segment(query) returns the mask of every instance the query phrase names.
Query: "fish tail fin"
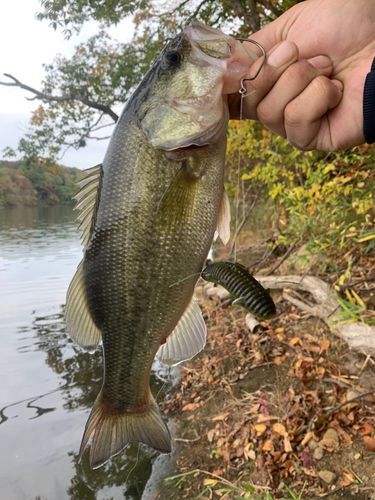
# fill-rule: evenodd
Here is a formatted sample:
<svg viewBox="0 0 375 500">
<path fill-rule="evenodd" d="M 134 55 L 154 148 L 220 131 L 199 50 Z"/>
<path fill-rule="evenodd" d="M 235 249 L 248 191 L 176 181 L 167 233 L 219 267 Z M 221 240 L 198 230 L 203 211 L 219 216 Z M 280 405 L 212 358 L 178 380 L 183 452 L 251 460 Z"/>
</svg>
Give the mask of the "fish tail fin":
<svg viewBox="0 0 375 500">
<path fill-rule="evenodd" d="M 87 422 L 79 453 L 79 462 L 81 459 L 84 451 L 91 436 L 93 436 L 90 453 L 90 468 L 95 469 L 101 466 L 113 456 L 119 453 L 128 443 L 133 441 L 145 443 L 161 453 L 171 453 L 171 439 L 169 431 L 163 420 L 157 404 L 151 394 L 147 410 L 142 412 L 127 413 L 111 412 L 103 402 L 102 393 L 100 393 L 95 402 L 89 418 Z"/>
</svg>

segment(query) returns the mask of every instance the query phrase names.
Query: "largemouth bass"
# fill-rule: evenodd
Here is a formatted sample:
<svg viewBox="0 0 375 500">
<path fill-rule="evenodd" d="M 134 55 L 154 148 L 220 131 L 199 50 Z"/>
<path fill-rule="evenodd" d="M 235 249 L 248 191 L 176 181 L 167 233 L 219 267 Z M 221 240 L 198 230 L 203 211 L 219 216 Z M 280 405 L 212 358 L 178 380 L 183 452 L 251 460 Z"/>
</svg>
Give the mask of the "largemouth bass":
<svg viewBox="0 0 375 500">
<path fill-rule="evenodd" d="M 194 21 L 189 21 L 181 34 L 169 42 L 127 103 L 113 133 L 103 164 L 88 170 L 88 176 L 79 183 L 81 189 L 76 196 L 83 233 L 84 255 L 67 293 L 66 321 L 71 338 L 86 351 L 93 352 L 102 338 L 104 353 L 104 373 L 103 384 L 86 425 L 80 451 L 80 459 L 91 436 L 90 467 L 98 468 L 132 441 L 142 442 L 163 453 L 171 452 L 171 437 L 149 388 L 150 370 L 156 354 L 162 362 L 172 365 L 192 357 L 205 346 L 206 331 L 200 310 L 193 297 L 196 277 L 192 277 L 173 287 L 169 286 L 182 278 L 201 271 L 217 228 L 225 243 L 229 238 L 229 202 L 223 186 L 224 162 L 228 113 L 224 94 L 238 91 L 241 80 L 257 57 L 239 42 L 224 34 Z"/>
</svg>

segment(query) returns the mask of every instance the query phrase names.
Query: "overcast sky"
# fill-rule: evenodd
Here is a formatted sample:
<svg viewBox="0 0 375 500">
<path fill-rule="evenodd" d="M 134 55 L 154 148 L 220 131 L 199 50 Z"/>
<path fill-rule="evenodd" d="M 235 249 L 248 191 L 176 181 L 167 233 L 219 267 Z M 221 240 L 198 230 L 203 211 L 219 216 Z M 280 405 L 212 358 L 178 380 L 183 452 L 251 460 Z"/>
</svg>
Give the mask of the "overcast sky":
<svg viewBox="0 0 375 500">
<path fill-rule="evenodd" d="M 11 74 L 24 83 L 39 90 L 44 74 L 43 63 L 50 63 L 58 52 L 68 56 L 73 54 L 75 45 L 86 40 L 98 31 L 97 23 L 90 23 L 85 26 L 79 36 L 73 36 L 69 41 L 65 41 L 60 31 L 55 31 L 49 27 L 47 21 L 42 22 L 35 20 L 35 14 L 41 10 L 38 0 L 12 0 L 2 4 L 0 20 L 0 81 L 8 81 L 3 73 Z M 5 146 L 16 147 L 27 128 L 31 113 L 38 105 L 38 101 L 27 101 L 24 97 L 32 97 L 29 93 L 21 89 L 13 87 L 5 87 L 0 85 L 0 160 L 2 156 L 1 152 Z M 89 146 L 78 151 L 71 149 L 65 154 L 62 164 L 69 166 L 74 166 L 81 169 L 88 168 L 101 162 L 103 158 L 108 141 L 91 141 Z M 110 28 L 110 33 L 122 42 L 129 41 L 133 32 L 131 20 L 125 20 L 115 28 Z"/>
</svg>

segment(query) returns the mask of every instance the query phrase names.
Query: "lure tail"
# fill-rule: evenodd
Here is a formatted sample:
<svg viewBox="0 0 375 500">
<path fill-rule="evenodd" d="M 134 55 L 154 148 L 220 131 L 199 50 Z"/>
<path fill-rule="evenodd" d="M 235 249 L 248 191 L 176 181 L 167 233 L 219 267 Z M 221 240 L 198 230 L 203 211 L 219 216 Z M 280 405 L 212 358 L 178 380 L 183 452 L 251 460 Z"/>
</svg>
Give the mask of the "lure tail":
<svg viewBox="0 0 375 500">
<path fill-rule="evenodd" d="M 91 436 L 93 436 L 90 453 L 90 468 L 95 469 L 101 466 L 113 456 L 119 453 L 128 443 L 133 441 L 145 443 L 162 453 L 171 453 L 171 439 L 169 431 L 163 420 L 158 407 L 152 395 L 150 393 L 150 401 L 146 411 L 138 412 L 130 412 L 122 413 L 110 411 L 103 400 L 102 393 L 99 393 L 86 425 L 80 449 L 79 462 Z"/>
</svg>

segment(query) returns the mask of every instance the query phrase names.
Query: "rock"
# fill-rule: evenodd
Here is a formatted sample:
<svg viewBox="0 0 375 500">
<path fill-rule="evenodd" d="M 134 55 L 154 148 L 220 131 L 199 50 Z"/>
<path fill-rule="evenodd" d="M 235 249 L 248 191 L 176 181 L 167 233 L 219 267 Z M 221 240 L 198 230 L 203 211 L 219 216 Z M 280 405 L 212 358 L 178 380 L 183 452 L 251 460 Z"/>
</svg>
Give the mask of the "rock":
<svg viewBox="0 0 375 500">
<path fill-rule="evenodd" d="M 313 458 L 317 461 L 322 459 L 324 455 L 324 450 L 322 448 L 318 447 L 314 450 L 313 454 Z"/>
<path fill-rule="evenodd" d="M 335 429 L 331 428 L 329 428 L 326 432 L 323 437 L 323 439 L 331 439 L 339 443 L 339 440 L 338 435 Z"/>
<path fill-rule="evenodd" d="M 335 478 L 335 474 L 329 471 L 320 471 L 319 470 L 318 475 L 324 482 L 328 484 L 332 484 Z"/>
<path fill-rule="evenodd" d="M 309 449 L 312 451 L 313 451 L 318 447 L 318 443 L 313 439 L 311 439 L 308 444 Z"/>
<path fill-rule="evenodd" d="M 279 484 L 278 488 L 276 489 L 281 492 L 284 488 L 285 486 L 283 482 L 281 481 Z"/>
<path fill-rule="evenodd" d="M 333 451 L 337 451 L 339 447 L 339 440 L 337 432 L 333 428 L 329 428 L 324 435 L 322 440 L 318 443 L 319 447 L 326 450 L 331 452 Z"/>
</svg>

